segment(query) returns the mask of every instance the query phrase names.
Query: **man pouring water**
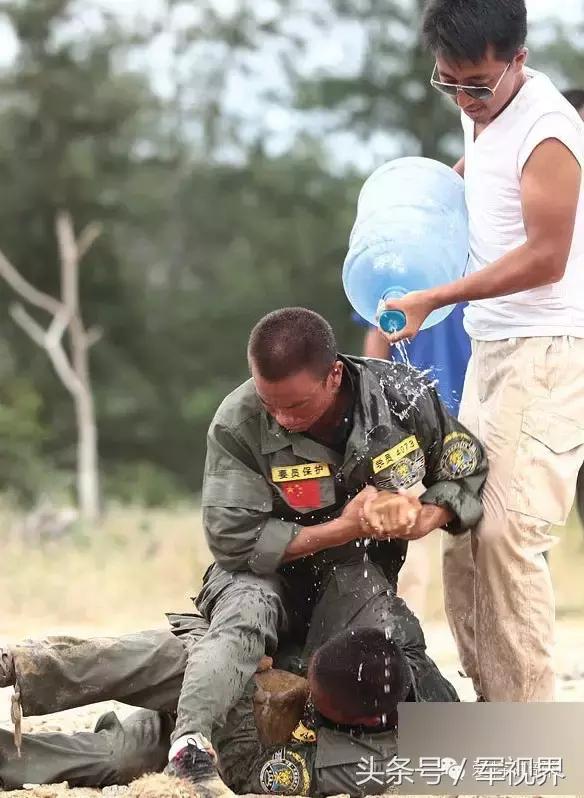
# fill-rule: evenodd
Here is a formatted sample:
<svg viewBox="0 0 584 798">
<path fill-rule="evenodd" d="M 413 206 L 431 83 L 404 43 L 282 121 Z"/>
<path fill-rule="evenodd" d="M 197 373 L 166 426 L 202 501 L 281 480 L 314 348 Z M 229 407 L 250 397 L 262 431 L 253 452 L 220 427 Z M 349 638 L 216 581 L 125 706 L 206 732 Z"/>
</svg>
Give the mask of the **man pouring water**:
<svg viewBox="0 0 584 798">
<path fill-rule="evenodd" d="M 564 523 L 573 501 L 577 475 L 584 458 L 584 205 L 582 183 L 584 156 L 584 125 L 578 115 L 545 75 L 527 68 L 525 0 L 429 0 L 423 19 L 424 39 L 437 60 L 430 82 L 460 106 L 466 153 L 454 168 L 464 179 L 470 229 L 470 260 L 466 277 L 386 303 L 389 308 L 406 314 L 406 327 L 388 337 L 391 342 L 414 337 L 429 314 L 454 303 L 469 301 L 464 323 L 472 341 L 472 358 L 467 372 L 459 419 L 481 439 L 486 447 L 490 469 L 484 492 L 484 517 L 469 535 L 445 539 L 444 566 L 446 609 L 464 667 L 480 697 L 492 701 L 542 701 L 554 699 L 552 656 L 554 600 L 549 570 L 543 556 L 553 543 L 550 525 Z"/>
</svg>

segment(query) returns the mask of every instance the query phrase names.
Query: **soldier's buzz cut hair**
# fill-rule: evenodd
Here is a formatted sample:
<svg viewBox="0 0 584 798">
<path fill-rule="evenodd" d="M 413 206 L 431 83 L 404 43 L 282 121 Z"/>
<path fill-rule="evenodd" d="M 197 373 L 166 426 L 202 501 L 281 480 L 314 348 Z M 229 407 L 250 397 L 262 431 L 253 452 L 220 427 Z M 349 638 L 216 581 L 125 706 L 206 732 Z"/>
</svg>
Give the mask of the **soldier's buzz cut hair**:
<svg viewBox="0 0 584 798">
<path fill-rule="evenodd" d="M 397 709 L 397 704 L 407 698 L 412 686 L 411 671 L 403 652 L 393 639 L 388 638 L 384 630 L 376 628 L 360 627 L 341 633 L 330 639 L 315 652 L 310 664 L 311 672 L 319 687 L 336 706 L 342 709 L 344 716 L 356 718 L 372 718 L 385 716 L 389 722 Z"/>
<path fill-rule="evenodd" d="M 337 348 L 335 337 L 331 325 L 316 312 L 300 307 L 291 307 L 274 311 L 263 317 L 252 330 L 248 345 L 248 359 L 250 366 L 253 364 L 261 376 L 268 381 L 277 381 L 294 375 L 306 369 L 318 379 L 325 379 L 336 360 Z"/>
<path fill-rule="evenodd" d="M 516 52 L 524 46 L 527 35 L 527 14 L 525 0 L 428 0 L 423 14 L 422 31 L 425 44 L 434 55 L 440 55 L 449 61 L 455 63 L 467 62 L 478 63 L 486 56 L 489 48 L 493 48 L 497 59 L 511 61 Z"/>
</svg>

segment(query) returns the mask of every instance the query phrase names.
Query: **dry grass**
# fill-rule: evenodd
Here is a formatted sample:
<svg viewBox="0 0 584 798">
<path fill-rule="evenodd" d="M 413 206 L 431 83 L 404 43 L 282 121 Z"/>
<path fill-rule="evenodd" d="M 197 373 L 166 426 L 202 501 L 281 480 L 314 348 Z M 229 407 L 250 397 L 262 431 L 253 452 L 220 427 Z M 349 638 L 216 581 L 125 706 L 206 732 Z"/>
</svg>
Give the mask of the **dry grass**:
<svg viewBox="0 0 584 798">
<path fill-rule="evenodd" d="M 15 532 L 14 519 L 6 511 L 0 515 L 0 544 L 3 560 L 0 576 L 0 592 L 3 604 L 0 637 L 18 637 L 36 635 L 64 629 L 72 633 L 92 628 L 117 632 L 164 625 L 164 612 L 193 609 L 189 597 L 195 595 L 210 559 L 202 531 L 198 508 L 192 507 L 165 511 L 117 508 L 109 512 L 100 528 L 91 531 L 77 527 L 65 539 L 34 545 L 24 543 Z M 584 618 L 584 581 L 580 576 L 584 568 L 584 538 L 579 524 L 574 516 L 566 528 L 557 532 L 559 542 L 550 555 L 556 593 L 558 618 Z M 430 584 L 424 617 L 425 621 L 443 621 L 439 534 L 428 541 Z"/>
<path fill-rule="evenodd" d="M 65 628 L 72 632 L 97 627 L 115 632 L 165 625 L 164 611 L 192 610 L 189 597 L 195 595 L 210 559 L 203 537 L 198 509 L 186 508 L 173 511 L 142 511 L 134 509 L 117 509 L 110 512 L 100 528 L 91 531 L 81 528 L 75 529 L 64 539 L 34 545 L 25 543 L 16 535 L 13 519 L 5 515 L 0 523 L 0 545 L 3 561 L 0 571 L 0 591 L 3 607 L 0 636 L 30 636 Z"/>
</svg>

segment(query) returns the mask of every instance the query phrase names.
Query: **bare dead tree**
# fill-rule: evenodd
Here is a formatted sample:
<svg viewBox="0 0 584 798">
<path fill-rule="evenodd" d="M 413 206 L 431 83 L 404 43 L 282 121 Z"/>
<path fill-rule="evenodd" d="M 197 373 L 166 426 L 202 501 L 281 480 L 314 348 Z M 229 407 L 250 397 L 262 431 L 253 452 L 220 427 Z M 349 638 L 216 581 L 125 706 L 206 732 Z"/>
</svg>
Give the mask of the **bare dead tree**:
<svg viewBox="0 0 584 798">
<path fill-rule="evenodd" d="M 36 344 L 45 350 L 58 377 L 73 399 L 77 426 L 77 492 L 80 514 L 86 521 L 96 521 L 99 515 L 99 484 L 97 427 L 89 364 L 89 351 L 102 335 L 96 327 L 86 330 L 82 319 L 79 296 L 79 270 L 81 261 L 101 233 L 101 225 L 94 223 L 87 226 L 76 239 L 71 213 L 65 210 L 57 213 L 55 226 L 59 253 L 61 298 L 58 300 L 37 289 L 26 280 L 0 250 L 0 275 L 20 297 L 31 305 L 48 313 L 52 318 L 47 328 L 43 328 L 19 302 L 10 307 L 11 316 Z M 69 351 L 65 347 L 63 339 L 68 331 Z"/>
</svg>

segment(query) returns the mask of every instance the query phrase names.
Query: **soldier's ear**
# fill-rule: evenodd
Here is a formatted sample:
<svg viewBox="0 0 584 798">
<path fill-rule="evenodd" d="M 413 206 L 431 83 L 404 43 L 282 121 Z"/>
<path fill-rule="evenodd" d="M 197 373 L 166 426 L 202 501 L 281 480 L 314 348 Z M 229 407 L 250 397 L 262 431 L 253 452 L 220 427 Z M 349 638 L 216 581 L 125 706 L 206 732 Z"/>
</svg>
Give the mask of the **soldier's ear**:
<svg viewBox="0 0 584 798">
<path fill-rule="evenodd" d="M 330 374 L 332 385 L 336 390 L 340 387 L 342 380 L 344 364 L 340 361 L 336 361 L 333 366 Z"/>
</svg>

